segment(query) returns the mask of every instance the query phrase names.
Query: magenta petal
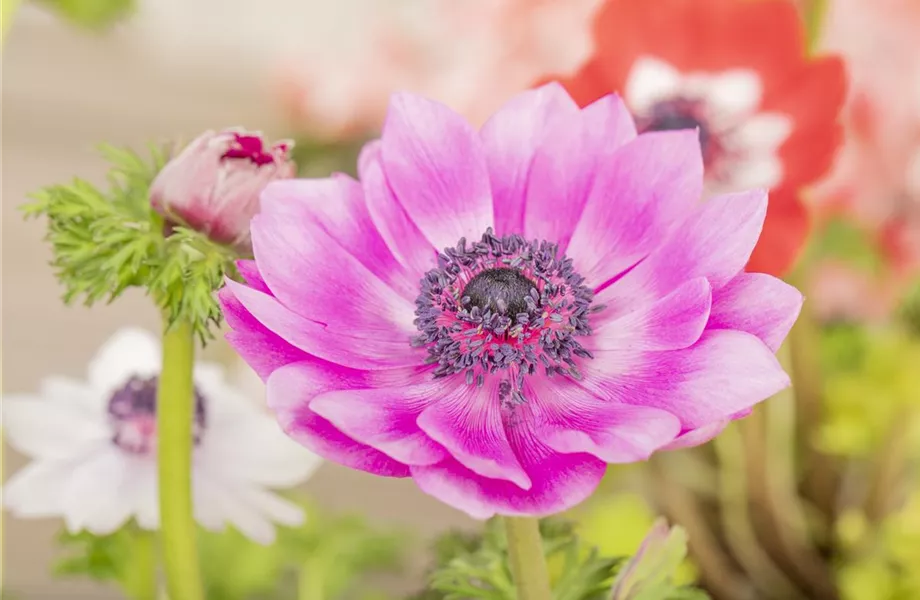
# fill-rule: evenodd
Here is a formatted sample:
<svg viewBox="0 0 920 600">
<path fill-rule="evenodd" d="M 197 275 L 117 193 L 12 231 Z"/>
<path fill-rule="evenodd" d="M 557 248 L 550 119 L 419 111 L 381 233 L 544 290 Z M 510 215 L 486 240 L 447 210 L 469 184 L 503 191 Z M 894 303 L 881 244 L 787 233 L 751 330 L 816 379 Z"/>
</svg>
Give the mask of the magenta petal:
<svg viewBox="0 0 920 600">
<path fill-rule="evenodd" d="M 523 232 L 524 199 L 531 165 L 538 146 L 542 140 L 548 123 L 557 120 L 574 121 L 578 116 L 579 108 L 568 95 L 562 86 L 554 82 L 519 94 L 507 103 L 486 122 L 481 129 L 480 134 L 489 170 L 494 208 L 494 222 L 497 235 L 519 234 Z"/>
<path fill-rule="evenodd" d="M 275 370 L 288 364 L 308 359 L 309 355 L 295 347 L 267 329 L 246 310 L 229 288 L 225 287 L 218 294 L 224 316 L 229 326 L 232 330 L 226 334 L 227 341 L 256 373 L 264 380 Z"/>
<path fill-rule="evenodd" d="M 460 116 L 442 104 L 406 93 L 393 95 L 383 130 L 381 152 L 384 173 L 401 205 L 428 240 L 438 249 L 455 246 L 460 238 L 476 240 L 492 225 L 493 211 L 488 172 L 484 152 L 477 132 Z"/>
<path fill-rule="evenodd" d="M 650 253 L 665 235 L 686 217 L 702 194 L 703 166 L 698 137 L 696 131 L 669 131 L 644 134 L 619 149 L 605 165 L 598 165 L 598 173 L 566 252 L 582 275 L 596 287 L 615 277 Z"/>
<path fill-rule="evenodd" d="M 526 491 L 510 481 L 485 478 L 473 472 L 454 459 L 448 459 L 436 465 L 410 468 L 411 475 L 422 491 L 478 519 L 487 519 L 497 514 L 541 517 L 555 514 L 569 509 L 581 503 L 593 493 L 604 476 L 606 463 L 588 454 L 556 454 L 541 445 L 538 456 L 532 456 L 534 461 L 529 469 L 533 485 Z"/>
<path fill-rule="evenodd" d="M 802 294 L 794 287 L 772 276 L 758 273 L 741 273 L 713 294 L 712 312 L 707 329 L 734 329 L 753 334 L 762 340 L 772 351 L 776 351 L 789 332 L 798 316 L 803 302 Z"/>
<path fill-rule="evenodd" d="M 437 397 L 439 384 L 431 382 L 412 385 L 409 380 L 404 387 L 377 389 L 359 389 L 331 391 L 314 398 L 310 404 L 310 409 L 331 422 L 339 430 L 402 463 L 410 465 L 432 465 L 448 457 L 446 451 L 429 437 L 416 422 L 420 413 Z"/>
<path fill-rule="evenodd" d="M 248 286 L 259 291 L 270 295 L 271 293 L 263 279 L 254 260 L 241 259 L 236 262 L 237 270 Z"/>
<path fill-rule="evenodd" d="M 291 438 L 322 457 L 345 466 L 382 476 L 405 477 L 409 475 L 409 467 L 366 445 L 358 442 L 342 433 L 329 422 L 310 410 L 309 405 L 311 398 L 335 386 L 364 385 L 357 372 L 345 369 L 333 370 L 311 363 L 299 363 L 286 366 L 276 371 L 268 378 L 266 392 L 269 406 L 275 413 L 281 427 Z"/>
<path fill-rule="evenodd" d="M 266 214 L 288 214 L 295 218 L 315 221 L 335 242 L 376 276 L 408 300 L 413 302 L 418 292 L 418 276 L 409 274 L 393 255 L 371 219 L 361 185 L 346 175 L 336 174 L 329 178 L 321 179 L 295 179 L 278 181 L 268 186 L 262 195 L 262 212 Z"/>
<path fill-rule="evenodd" d="M 262 275 L 274 295 L 287 307 L 308 319 L 327 325 L 330 332 L 361 338 L 373 338 L 406 343 L 417 332 L 413 325 L 414 307 L 412 302 L 398 294 L 345 250 L 316 223 L 302 217 L 274 214 L 260 214 L 254 218 L 251 229 L 254 253 Z"/>
<path fill-rule="evenodd" d="M 646 460 L 654 452 L 674 440 L 681 430 L 680 420 L 668 411 L 642 406 L 634 406 L 597 398 L 575 383 L 562 378 L 541 383 L 535 388 L 532 399 L 541 414 L 537 417 L 539 438 L 555 451 L 565 454 L 585 453 L 590 454 L 608 463 L 626 463 Z"/>
<path fill-rule="evenodd" d="M 661 450 L 675 450 L 698 446 L 707 443 L 719 435 L 731 422 L 745 417 L 751 414 L 752 410 L 749 408 L 732 415 L 727 419 L 709 424 L 696 429 L 688 430 L 682 433 L 672 442 Z"/>
<path fill-rule="evenodd" d="M 603 319 L 607 311 L 615 314 L 616 307 L 610 307 L 600 312 L 594 334 L 586 346 L 593 352 L 608 350 L 674 350 L 688 347 L 697 341 L 705 328 L 710 317 L 711 289 L 707 278 L 701 277 L 687 282 L 657 302 L 644 305 L 630 312 L 611 319 Z"/>
<path fill-rule="evenodd" d="M 425 357 L 420 350 L 411 348 L 408 339 L 358 338 L 332 333 L 322 325 L 309 320 L 289 310 L 275 298 L 228 279 L 226 285 L 228 291 L 255 320 L 289 344 L 307 353 L 341 365 L 372 370 L 419 365 Z"/>
<path fill-rule="evenodd" d="M 502 419 L 502 408 L 498 393 L 499 378 L 490 377 L 486 387 L 481 388 L 462 384 L 449 391 L 437 402 L 428 407 L 419 417 L 417 425 L 432 438 L 446 448 L 454 458 L 474 472 L 485 477 L 510 481 L 525 490 L 531 489 L 532 483 L 514 453 L 506 436 Z"/>
<path fill-rule="evenodd" d="M 767 201 L 766 193 L 761 190 L 715 197 L 702 205 L 676 228 L 670 237 L 642 262 L 598 294 L 596 302 L 623 307 L 634 306 L 666 295 L 691 278 L 707 277 L 714 291 L 723 286 L 742 271 L 758 239 L 766 215 Z"/>
<path fill-rule="evenodd" d="M 365 147 L 360 157 L 359 172 L 369 213 L 374 224 L 397 260 L 406 267 L 407 271 L 419 278 L 426 272 L 436 266 L 437 250 L 423 235 L 409 217 L 405 210 L 397 201 L 384 175 L 380 161 L 379 142 L 372 142 Z"/>
<path fill-rule="evenodd" d="M 696 344 L 686 349 L 663 352 L 649 352 L 642 356 L 620 353 L 619 364 L 614 357 L 617 353 L 605 352 L 589 365 L 589 372 L 580 384 L 601 398 L 667 410 L 680 418 L 683 429 L 695 429 L 723 420 L 756 404 L 788 386 L 791 382 L 771 351 L 756 336 L 733 330 L 706 330 Z"/>
</svg>

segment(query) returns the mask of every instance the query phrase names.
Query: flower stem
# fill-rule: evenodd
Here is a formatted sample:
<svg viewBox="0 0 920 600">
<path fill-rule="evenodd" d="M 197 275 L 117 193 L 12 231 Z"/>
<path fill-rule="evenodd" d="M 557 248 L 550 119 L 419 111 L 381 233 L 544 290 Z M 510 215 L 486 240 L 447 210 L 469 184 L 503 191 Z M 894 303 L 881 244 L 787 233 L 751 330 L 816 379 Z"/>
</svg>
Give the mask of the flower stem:
<svg viewBox="0 0 920 600">
<path fill-rule="evenodd" d="M 323 600 L 324 596 L 324 584 L 321 576 L 322 570 L 316 560 L 311 559 L 304 562 L 298 574 L 297 595 L 297 600 Z"/>
<path fill-rule="evenodd" d="M 203 600 L 203 594 L 196 543 L 196 527 L 193 515 L 191 480 L 191 463 L 193 440 L 192 430 L 194 405 L 193 370 L 194 356 L 194 339 L 191 324 L 179 321 L 163 334 L 163 366 L 159 382 L 157 398 L 158 407 L 157 415 L 159 483 L 159 497 L 164 559 L 169 597 L 173 600 Z"/>
<path fill-rule="evenodd" d="M 132 532 L 132 559 L 128 566 L 128 570 L 124 575 L 123 587 L 127 596 L 133 600 L 157 600 L 158 586 L 156 571 L 157 566 L 156 551 L 156 537 L 154 532 L 142 530 L 136 527 Z"/>
<path fill-rule="evenodd" d="M 510 564 L 514 581 L 516 586 L 518 600 L 551 600 L 552 596 L 547 565 L 539 529 L 539 520 L 535 518 L 517 517 L 503 517 L 505 524 L 508 544 Z"/>
</svg>

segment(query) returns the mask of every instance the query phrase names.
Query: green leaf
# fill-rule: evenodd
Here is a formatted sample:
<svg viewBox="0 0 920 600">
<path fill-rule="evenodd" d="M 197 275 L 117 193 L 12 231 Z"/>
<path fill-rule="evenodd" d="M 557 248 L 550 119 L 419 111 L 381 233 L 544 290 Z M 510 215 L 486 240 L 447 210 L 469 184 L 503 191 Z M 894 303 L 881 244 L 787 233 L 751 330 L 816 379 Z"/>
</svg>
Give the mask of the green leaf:
<svg viewBox="0 0 920 600">
<path fill-rule="evenodd" d="M 171 228 L 164 236 L 164 221 L 149 205 L 149 186 L 168 158 L 168 152 L 153 145 L 145 158 L 129 150 L 102 145 L 99 152 L 113 165 L 107 176 L 108 188 L 104 190 L 78 178 L 68 185 L 51 185 L 31 195 L 34 201 L 22 208 L 27 217 L 45 216 L 47 220 L 47 239 L 53 250 L 52 266 L 64 287 L 63 300 L 69 304 L 81 299 L 87 307 L 101 301 L 113 302 L 129 287 L 144 287 L 165 314 L 170 325 L 179 320 L 190 322 L 203 344 L 212 338 L 213 328 L 220 325 L 221 313 L 215 295 L 225 276 L 238 277 L 234 263 L 237 257 L 233 249 L 211 242 L 205 235 L 184 227 Z"/>
<path fill-rule="evenodd" d="M 131 15 L 136 9 L 136 0 L 38 0 L 39 4 L 44 5 L 58 14 L 65 20 L 75 25 L 93 30 L 102 30 Z"/>
<path fill-rule="evenodd" d="M 145 542 L 137 537 L 149 535 L 145 532 L 139 532 L 132 523 L 107 536 L 96 536 L 86 531 L 74 534 L 63 530 L 57 538 L 65 554 L 53 567 L 54 574 L 61 577 L 83 576 L 99 581 L 111 581 L 125 584 L 133 575 L 133 569 L 137 566 L 143 569 L 143 565 L 137 565 L 135 550 L 137 544 Z"/>
</svg>

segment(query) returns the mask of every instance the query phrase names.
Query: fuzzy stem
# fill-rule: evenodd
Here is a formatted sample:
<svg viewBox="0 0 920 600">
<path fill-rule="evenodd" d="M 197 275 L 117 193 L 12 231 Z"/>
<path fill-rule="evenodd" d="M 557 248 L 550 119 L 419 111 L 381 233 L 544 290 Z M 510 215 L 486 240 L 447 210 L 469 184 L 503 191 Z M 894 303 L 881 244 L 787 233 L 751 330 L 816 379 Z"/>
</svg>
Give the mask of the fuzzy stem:
<svg viewBox="0 0 920 600">
<path fill-rule="evenodd" d="M 170 600 L 203 600 L 203 594 L 196 541 L 196 526 L 193 514 L 191 479 L 191 462 L 193 446 L 194 394 L 193 382 L 194 340 L 191 324 L 179 321 L 165 331 L 163 339 L 163 366 L 157 393 L 158 464 L 159 470 L 159 496 L 164 558 Z"/>
<path fill-rule="evenodd" d="M 142 530 L 138 528 L 132 532 L 132 559 L 130 563 L 128 572 L 124 575 L 123 587 L 127 596 L 133 600 L 157 600 L 158 586 L 156 571 L 157 566 L 156 549 L 156 537 L 154 532 Z"/>
<path fill-rule="evenodd" d="M 517 600 L 551 600 L 552 596 L 547 565 L 539 529 L 539 520 L 535 518 L 519 517 L 502 517 L 505 523 L 508 545 L 510 565 L 517 592 Z"/>
</svg>

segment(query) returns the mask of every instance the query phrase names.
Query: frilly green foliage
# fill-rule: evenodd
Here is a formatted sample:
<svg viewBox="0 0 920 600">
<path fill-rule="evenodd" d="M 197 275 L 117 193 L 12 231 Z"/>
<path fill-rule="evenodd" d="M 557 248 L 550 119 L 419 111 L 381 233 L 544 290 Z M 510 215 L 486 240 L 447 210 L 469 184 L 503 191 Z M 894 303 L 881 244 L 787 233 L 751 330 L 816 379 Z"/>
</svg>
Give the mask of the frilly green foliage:
<svg viewBox="0 0 920 600">
<path fill-rule="evenodd" d="M 899 421 L 914 419 L 920 411 L 920 340 L 896 328 L 874 329 L 852 326 L 836 326 L 825 331 L 822 337 L 822 350 L 826 375 L 825 388 L 826 419 L 817 434 L 816 441 L 821 449 L 832 454 L 855 457 L 863 457 L 879 449 L 887 439 L 894 424 Z"/>
<path fill-rule="evenodd" d="M 128 17 L 136 11 L 136 0 L 35 0 L 38 4 L 46 7 L 53 11 L 66 21 L 80 27 L 92 30 L 103 30 Z"/>
<path fill-rule="evenodd" d="M 199 529 L 199 548 L 207 599 L 212 600 L 279 600 L 297 597 L 298 586 L 310 585 L 320 597 L 332 600 L 369 595 L 364 577 L 377 572 L 399 570 L 404 558 L 404 537 L 398 533 L 373 531 L 360 517 L 330 515 L 304 503 L 308 515 L 304 525 L 294 528 L 279 528 L 276 543 L 267 546 L 253 542 L 232 528 L 217 533 Z M 98 581 L 109 581 L 124 584 L 133 576 L 136 527 L 129 525 L 108 536 L 95 536 L 85 532 L 77 534 L 62 533 L 59 539 L 67 553 L 54 571 L 61 576 L 87 576 Z"/>
<path fill-rule="evenodd" d="M 517 596 L 508 563 L 505 533 L 499 518 L 488 521 L 483 534 L 449 533 L 438 540 L 433 549 L 434 566 L 430 573 L 428 589 L 414 596 L 412 600 L 515 600 Z M 604 557 L 593 547 L 579 539 L 572 523 L 551 519 L 541 521 L 541 532 L 551 576 L 554 600 L 604 600 L 611 598 L 613 582 L 619 570 L 626 562 L 628 557 Z M 657 584 L 648 587 L 641 583 L 649 580 L 645 562 L 640 560 L 639 575 L 636 588 L 648 592 L 644 595 L 623 595 L 616 600 L 704 600 L 708 597 L 700 591 L 669 584 L 677 564 L 665 564 L 666 574 L 659 568 L 650 569 Z M 659 580 L 668 584 L 658 587 Z"/>
<path fill-rule="evenodd" d="M 220 323 L 221 315 L 214 293 L 225 275 L 235 275 L 234 253 L 231 249 L 215 244 L 199 233 L 183 227 L 176 227 L 165 237 L 163 219 L 151 208 L 148 194 L 150 183 L 168 159 L 167 151 L 151 146 L 149 158 L 145 160 L 131 151 L 103 145 L 100 152 L 111 164 L 107 189 L 101 189 L 79 178 L 70 184 L 48 186 L 33 195 L 34 201 L 22 208 L 28 217 L 46 216 L 47 220 L 47 239 L 53 250 L 52 265 L 65 288 L 64 301 L 69 304 L 81 298 L 86 305 L 116 300 L 128 287 L 145 287 L 171 323 L 180 319 L 190 322 L 203 342 L 210 339 L 212 328 Z"/>
</svg>

